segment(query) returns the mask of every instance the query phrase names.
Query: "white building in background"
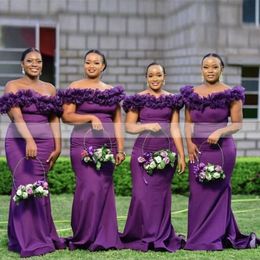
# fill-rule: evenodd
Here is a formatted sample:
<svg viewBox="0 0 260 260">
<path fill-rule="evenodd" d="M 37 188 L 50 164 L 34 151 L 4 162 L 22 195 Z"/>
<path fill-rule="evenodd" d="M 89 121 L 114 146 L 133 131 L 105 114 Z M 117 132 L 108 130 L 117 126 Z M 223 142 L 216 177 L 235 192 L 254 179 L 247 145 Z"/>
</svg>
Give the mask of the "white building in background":
<svg viewBox="0 0 260 260">
<path fill-rule="evenodd" d="M 86 51 L 93 48 L 102 50 L 106 55 L 108 62 L 108 68 L 104 74 L 103 80 L 113 85 L 123 85 L 128 93 L 133 93 L 145 88 L 145 82 L 144 73 L 146 65 L 153 61 L 160 62 L 166 66 L 167 74 L 167 89 L 176 93 L 181 86 L 187 84 L 199 84 L 201 80 L 200 71 L 201 58 L 208 52 L 218 52 L 223 58 L 225 63 L 224 80 L 229 85 L 243 85 L 246 89 L 246 100 L 244 108 L 244 128 L 236 136 L 239 155 L 260 156 L 260 72 L 260 0 L 119 0 L 0 0 L 0 94 L 6 81 L 22 76 L 19 62 L 21 53 L 25 48 L 33 46 L 39 48 L 43 55 L 44 61 L 44 68 L 42 79 L 52 82 L 58 88 L 65 88 L 71 81 L 81 78 L 83 74 L 83 56 Z M 64 154 L 68 154 L 68 138 L 71 127 L 62 125 L 64 137 Z M 0 125 L 4 127 L 8 119 L 2 116 L 0 120 Z M 4 155 L 3 146 L 3 139 L 0 144 L 0 155 Z M 5 130 L 1 128 L 0 132 L 2 139 Z"/>
</svg>

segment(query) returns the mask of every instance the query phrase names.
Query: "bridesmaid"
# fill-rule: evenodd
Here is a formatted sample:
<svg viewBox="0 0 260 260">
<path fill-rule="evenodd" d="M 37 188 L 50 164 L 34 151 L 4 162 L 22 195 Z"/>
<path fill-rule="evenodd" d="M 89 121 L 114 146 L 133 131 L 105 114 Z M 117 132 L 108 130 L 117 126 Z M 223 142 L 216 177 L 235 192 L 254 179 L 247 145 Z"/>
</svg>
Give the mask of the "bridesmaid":
<svg viewBox="0 0 260 260">
<path fill-rule="evenodd" d="M 71 135 L 71 147 L 70 149 L 72 166 L 76 176 L 76 187 L 73 204 L 72 213 L 72 224 L 73 236 L 68 239 L 70 251 L 78 248 L 93 251 L 98 250 L 115 249 L 120 247 L 116 214 L 113 180 L 114 165 L 109 162 L 102 166 L 100 170 L 96 170 L 94 165 L 84 163 L 81 158 L 82 149 L 86 146 L 91 146 L 98 148 L 105 144 L 111 149 L 115 157 L 116 165 L 118 165 L 125 159 L 124 146 L 121 130 L 121 112 L 119 103 L 124 97 L 124 92 L 123 88 L 119 86 L 113 87 L 101 81 L 101 76 L 106 67 L 106 60 L 104 55 L 99 50 L 89 50 L 84 57 L 84 66 L 86 77 L 80 80 L 72 82 L 68 89 L 61 93 L 64 104 L 63 122 L 75 125 Z"/>
<path fill-rule="evenodd" d="M 258 241 L 254 232 L 248 236 L 241 234 L 238 227 L 231 209 L 231 178 L 236 158 L 236 148 L 232 134 L 240 130 L 242 123 L 242 104 L 244 100 L 244 88 L 240 86 L 230 87 L 219 81 L 224 68 L 224 64 L 220 56 L 214 53 L 209 53 L 203 57 L 201 68 L 204 81 L 202 85 L 196 87 L 188 86 L 183 87 L 181 91 L 186 108 L 185 113 L 185 131 L 190 163 L 189 168 L 190 175 L 189 176 L 190 190 L 188 220 L 188 235 L 185 249 L 192 250 L 221 250 L 228 247 L 240 249 L 247 248 L 255 248 Z M 194 172 L 198 160 L 201 162 L 222 165 L 226 178 L 210 183 L 202 183 L 197 180 Z M 231 123 L 227 126 L 229 115 L 231 119 Z M 194 124 L 193 134 L 191 129 Z"/>
<path fill-rule="evenodd" d="M 53 166 L 61 151 L 60 131 L 59 120 L 55 114 L 57 111 L 55 104 L 55 90 L 54 86 L 39 79 L 42 69 L 42 57 L 39 51 L 33 48 L 29 48 L 23 52 L 21 59 L 22 70 L 24 77 L 10 81 L 6 84 L 4 96 L 0 100 L 1 105 L 0 112 L 7 113 L 10 118 L 11 122 L 7 131 L 5 142 L 5 146 L 7 162 L 13 176 L 14 185 L 12 189 L 12 197 L 15 195 L 16 189 L 19 185 L 25 185 L 40 180 L 44 180 L 49 169 Z M 10 204 L 8 226 L 8 246 L 9 250 L 20 253 L 21 257 L 30 257 L 52 252 L 56 249 L 60 249 L 65 248 L 65 242 L 58 237 L 51 215 L 50 197 L 32 198 L 20 202 L 17 206 L 12 198 Z"/>
<path fill-rule="evenodd" d="M 123 234 L 120 235 L 125 248 L 146 251 L 150 249 L 155 250 L 162 250 L 172 252 L 183 247 L 185 241 L 180 237 L 176 235 L 171 222 L 171 185 L 173 176 L 177 165 L 180 173 L 184 172 L 185 166 L 184 151 L 179 126 L 179 111 L 183 105 L 180 94 L 171 94 L 162 89 L 165 82 L 165 69 L 162 65 L 155 63 L 151 63 L 146 70 L 147 89 L 137 94 L 127 97 L 123 103 L 123 107 L 126 112 L 126 131 L 132 134 L 139 134 L 134 145 L 131 158 L 132 190 L 132 197 L 127 219 Z M 178 159 L 175 160 L 174 167 L 168 166 L 161 170 L 154 170 L 153 175 L 149 176 L 138 161 L 138 157 L 143 155 L 146 152 L 154 152 L 162 149 L 169 149 L 178 154 Z"/>
</svg>

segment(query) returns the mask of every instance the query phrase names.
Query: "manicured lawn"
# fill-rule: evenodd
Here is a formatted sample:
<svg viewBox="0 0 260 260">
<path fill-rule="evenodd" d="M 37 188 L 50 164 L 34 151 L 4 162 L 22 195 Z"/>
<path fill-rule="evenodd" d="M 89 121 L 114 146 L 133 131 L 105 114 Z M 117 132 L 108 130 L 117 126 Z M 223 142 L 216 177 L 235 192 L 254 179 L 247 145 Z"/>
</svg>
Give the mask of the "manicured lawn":
<svg viewBox="0 0 260 260">
<path fill-rule="evenodd" d="M 109 260 L 122 259 L 126 260 L 139 259 L 153 259 L 200 260 L 260 260 L 260 248 L 251 250 L 236 250 L 230 249 L 219 252 L 194 252 L 182 250 L 172 254 L 165 252 L 155 252 L 151 251 L 144 253 L 128 250 L 112 250 L 104 252 L 92 252 L 81 250 L 72 251 L 64 250 L 59 251 L 40 257 L 35 257 L 30 259 L 43 259 L 47 260 L 52 259 L 91 259 Z M 260 237 L 260 197 L 249 195 L 235 195 L 233 198 L 232 206 L 241 231 L 246 234 L 254 230 Z M 70 222 L 70 215 L 72 199 L 72 194 L 66 194 L 62 195 L 52 195 L 52 210 L 56 226 L 61 236 L 67 236 L 71 235 Z M 9 196 L 0 196 L 0 259 L 20 259 L 18 255 L 7 250 L 7 244 L 6 223 L 8 215 Z M 187 217 L 187 197 L 174 194 L 172 204 L 172 220 L 177 233 L 181 233 L 186 235 Z M 130 199 L 129 197 L 117 197 L 118 220 L 120 232 L 123 229 L 125 222 Z"/>
</svg>

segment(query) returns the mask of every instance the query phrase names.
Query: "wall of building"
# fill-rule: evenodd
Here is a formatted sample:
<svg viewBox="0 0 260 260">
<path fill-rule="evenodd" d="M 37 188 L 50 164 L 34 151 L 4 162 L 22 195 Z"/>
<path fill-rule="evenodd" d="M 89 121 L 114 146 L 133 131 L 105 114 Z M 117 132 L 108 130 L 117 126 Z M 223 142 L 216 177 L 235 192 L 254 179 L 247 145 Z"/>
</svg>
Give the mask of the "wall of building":
<svg viewBox="0 0 260 260">
<path fill-rule="evenodd" d="M 166 89 L 176 93 L 182 85 L 189 84 L 197 85 L 201 83 L 200 68 L 200 59 L 207 53 L 213 51 L 220 53 L 223 57 L 226 64 L 224 79 L 227 84 L 236 85 L 241 82 L 240 64 L 259 64 L 260 41 L 259 29 L 254 26 L 247 26 L 242 23 L 242 0 L 220 0 L 216 1 L 202 0 L 130 0 L 18 0 L 0 0 L 0 11 L 1 19 L 5 18 L 47 20 L 51 20 L 59 25 L 60 77 L 59 87 L 65 88 L 73 81 L 83 77 L 83 57 L 86 50 L 93 48 L 102 50 L 106 55 L 108 62 L 108 67 L 103 76 L 103 80 L 113 85 L 123 85 L 129 94 L 145 89 L 145 80 L 144 75 L 145 67 L 152 61 L 162 62 L 166 66 L 167 72 Z M 244 126 L 243 130 L 236 135 L 239 155 L 260 155 L 259 126 L 256 121 Z M 62 125 L 64 154 L 68 154 L 68 139 L 71 130 L 70 126 Z M 0 122 L 2 125 L 7 121 L 7 117 L 2 117 Z M 0 146 L 3 155 L 3 141 Z M 128 144 L 129 151 L 131 146 L 131 140 Z"/>
</svg>

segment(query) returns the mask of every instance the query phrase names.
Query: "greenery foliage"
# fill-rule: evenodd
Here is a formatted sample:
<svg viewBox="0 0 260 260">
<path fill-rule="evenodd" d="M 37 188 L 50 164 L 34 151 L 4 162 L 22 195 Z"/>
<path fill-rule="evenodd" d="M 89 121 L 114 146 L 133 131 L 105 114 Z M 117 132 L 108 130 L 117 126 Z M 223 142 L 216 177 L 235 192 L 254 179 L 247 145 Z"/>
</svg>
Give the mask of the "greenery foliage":
<svg viewBox="0 0 260 260">
<path fill-rule="evenodd" d="M 249 157 L 245 158 L 238 158 L 232 177 L 232 188 L 233 194 L 260 194 L 260 158 L 254 157 Z M 66 157 L 60 157 L 56 163 L 52 171 L 48 175 L 48 181 L 51 194 L 71 193 L 74 191 L 75 185 L 75 177 L 70 163 L 70 159 Z M 117 195 L 126 196 L 131 195 L 131 185 L 132 187 L 130 171 L 130 159 L 128 156 L 123 163 L 115 169 L 114 176 L 115 191 Z M 10 194 L 12 181 L 9 169 L 8 169 L 5 158 L 0 158 L 0 194 Z M 184 194 L 188 194 L 188 169 L 184 174 L 180 175 L 176 173 L 173 180 L 172 187 L 173 193 Z"/>
</svg>

